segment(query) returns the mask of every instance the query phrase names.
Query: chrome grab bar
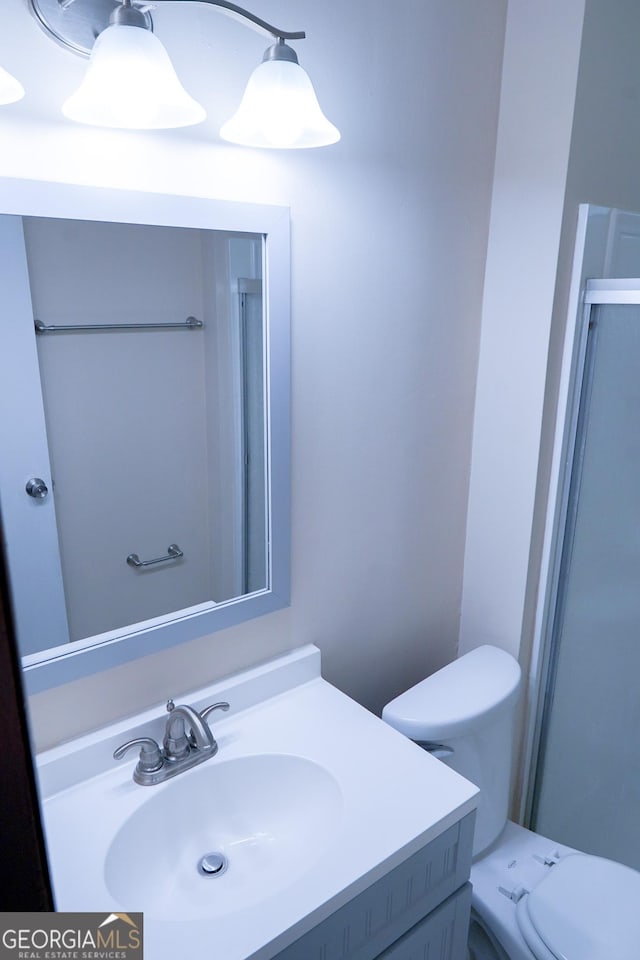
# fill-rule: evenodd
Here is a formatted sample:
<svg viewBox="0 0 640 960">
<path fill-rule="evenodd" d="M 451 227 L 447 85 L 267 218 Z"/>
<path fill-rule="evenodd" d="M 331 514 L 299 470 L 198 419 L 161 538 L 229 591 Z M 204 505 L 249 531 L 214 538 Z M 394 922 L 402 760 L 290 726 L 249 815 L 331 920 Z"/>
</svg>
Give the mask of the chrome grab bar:
<svg viewBox="0 0 640 960">
<path fill-rule="evenodd" d="M 127 564 L 136 568 L 145 567 L 167 561 L 182 558 L 184 554 L 177 544 L 171 544 L 168 548 L 168 552 L 166 556 L 144 561 L 140 560 L 139 556 L 135 553 L 130 554 L 126 559 Z"/>
<path fill-rule="evenodd" d="M 83 332 L 113 330 L 113 331 L 132 330 L 167 329 L 198 329 L 204 327 L 204 322 L 190 315 L 184 322 L 130 323 L 124 323 L 120 324 L 112 323 L 99 324 L 55 325 L 47 325 L 37 319 L 35 323 L 35 330 L 37 334 L 42 334 L 64 332 Z"/>
</svg>

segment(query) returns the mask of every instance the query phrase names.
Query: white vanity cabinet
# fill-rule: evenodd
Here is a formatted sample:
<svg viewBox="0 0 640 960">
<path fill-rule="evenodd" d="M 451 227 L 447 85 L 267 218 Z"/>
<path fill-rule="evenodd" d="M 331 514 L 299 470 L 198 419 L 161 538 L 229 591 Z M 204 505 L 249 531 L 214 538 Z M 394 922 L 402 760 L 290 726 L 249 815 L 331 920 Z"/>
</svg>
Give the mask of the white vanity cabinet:
<svg viewBox="0 0 640 960">
<path fill-rule="evenodd" d="M 223 700 L 233 706 L 212 725 L 219 750 L 210 760 L 155 786 L 139 786 L 133 779 L 135 756 L 114 762 L 114 749 L 141 736 L 162 742 L 168 715 L 158 707 L 59 747 L 39 757 L 38 770 L 56 907 L 59 911 L 144 911 L 145 955 L 154 960 L 195 957 L 199 960 L 426 960 L 465 960 L 470 902 L 470 873 L 477 788 L 322 679 L 318 649 L 309 646 L 196 692 L 190 704 L 197 712 Z M 208 854 L 222 855 L 229 867 L 217 876 L 203 876 L 197 865 Z"/>
<path fill-rule="evenodd" d="M 273 960 L 425 960 L 461 960 L 465 959 L 471 900 L 471 886 L 468 882 L 471 863 L 474 817 L 472 812 L 392 870 L 276 956 Z"/>
</svg>

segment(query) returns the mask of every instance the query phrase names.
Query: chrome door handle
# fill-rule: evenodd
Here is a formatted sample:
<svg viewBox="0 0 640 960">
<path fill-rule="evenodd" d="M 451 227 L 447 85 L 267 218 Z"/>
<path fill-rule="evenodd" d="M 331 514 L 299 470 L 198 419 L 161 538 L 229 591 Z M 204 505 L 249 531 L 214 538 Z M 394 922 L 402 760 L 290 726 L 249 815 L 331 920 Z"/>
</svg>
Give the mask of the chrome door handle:
<svg viewBox="0 0 640 960">
<path fill-rule="evenodd" d="M 46 498 L 49 492 L 45 481 L 37 477 L 32 477 L 27 481 L 25 488 L 27 494 L 32 498 L 41 500 Z"/>
</svg>

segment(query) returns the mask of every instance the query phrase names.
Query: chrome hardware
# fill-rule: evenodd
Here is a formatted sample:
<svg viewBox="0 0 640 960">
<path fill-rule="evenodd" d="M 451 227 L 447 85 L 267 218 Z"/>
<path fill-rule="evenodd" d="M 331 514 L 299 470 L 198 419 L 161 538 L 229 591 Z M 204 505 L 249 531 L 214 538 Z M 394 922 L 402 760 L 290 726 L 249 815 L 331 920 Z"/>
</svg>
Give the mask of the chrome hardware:
<svg viewBox="0 0 640 960">
<path fill-rule="evenodd" d="M 25 488 L 27 494 L 31 497 L 35 499 L 41 500 L 46 498 L 49 492 L 45 481 L 40 478 L 34 477 L 27 482 Z"/>
<path fill-rule="evenodd" d="M 126 561 L 128 565 L 136 568 L 145 567 L 167 561 L 182 558 L 184 554 L 177 544 L 171 544 L 168 548 L 167 555 L 149 560 L 141 561 L 137 553 L 133 553 L 127 556 Z"/>
<path fill-rule="evenodd" d="M 77 54 L 88 57 L 93 47 L 96 38 L 112 21 L 114 6 L 122 0 L 64 0 L 28 0 L 29 6 L 43 30 L 60 44 Z M 277 26 L 267 22 L 241 7 L 227 0 L 205 0 L 210 4 L 230 11 L 238 17 L 251 23 L 276 39 L 281 38 L 286 40 L 305 39 L 305 31 L 286 31 Z M 145 15 L 146 23 L 150 30 L 154 27 L 147 9 L 153 9 L 152 4 L 135 2 L 131 5 Z"/>
<path fill-rule="evenodd" d="M 134 739 L 123 744 L 115 750 L 113 755 L 114 759 L 121 759 L 131 747 L 141 745 L 139 759 L 133 774 L 134 781 L 142 785 L 148 785 L 159 781 L 155 779 L 155 774 L 163 768 L 164 758 L 157 742 L 151 738 L 142 737 Z"/>
<path fill-rule="evenodd" d="M 175 706 L 172 699 L 167 702 L 167 711 L 169 712 L 163 744 L 166 761 L 171 762 L 181 761 L 188 757 L 192 748 L 201 752 L 217 752 L 217 745 L 208 726 L 197 711 L 187 705 Z M 188 737 L 185 730 L 188 723 L 191 732 Z"/>
<path fill-rule="evenodd" d="M 208 877 L 213 877 L 222 875 L 226 870 L 228 866 L 228 861 L 224 854 L 215 852 L 204 855 L 198 863 L 198 872 L 202 875 Z"/>
<path fill-rule="evenodd" d="M 228 702 L 217 702 L 203 709 L 200 713 L 200 715 L 204 721 L 207 719 L 210 713 L 217 709 L 220 709 L 226 712 L 229 710 L 230 706 Z"/>
<path fill-rule="evenodd" d="M 216 754 L 218 746 L 205 719 L 214 709 L 229 710 L 229 704 L 225 702 L 214 703 L 200 712 L 185 704 L 176 706 L 171 698 L 166 707 L 168 714 L 162 750 L 154 739 L 144 737 L 131 740 L 119 747 L 114 753 L 114 759 L 120 759 L 130 747 L 140 744 L 141 750 L 139 760 L 133 775 L 135 782 L 141 785 L 152 785 L 160 783 L 203 762 Z"/>
<path fill-rule="evenodd" d="M 449 746 L 435 742 L 425 741 L 416 741 L 417 745 L 436 758 L 442 760 L 451 756 L 454 754 L 454 750 Z"/>
<path fill-rule="evenodd" d="M 108 26 L 115 4 L 112 0 L 29 0 L 29 5 L 38 22 L 45 32 L 63 46 L 79 55 L 89 57 L 97 36 Z M 146 13 L 145 19 L 149 27 L 153 27 L 151 17 Z"/>
<path fill-rule="evenodd" d="M 71 333 L 75 332 L 141 330 L 172 329 L 185 329 L 190 330 L 204 328 L 204 322 L 190 315 L 182 322 L 133 323 L 79 324 L 47 325 L 36 319 L 35 324 L 36 334 L 43 334 L 65 332 Z"/>
</svg>

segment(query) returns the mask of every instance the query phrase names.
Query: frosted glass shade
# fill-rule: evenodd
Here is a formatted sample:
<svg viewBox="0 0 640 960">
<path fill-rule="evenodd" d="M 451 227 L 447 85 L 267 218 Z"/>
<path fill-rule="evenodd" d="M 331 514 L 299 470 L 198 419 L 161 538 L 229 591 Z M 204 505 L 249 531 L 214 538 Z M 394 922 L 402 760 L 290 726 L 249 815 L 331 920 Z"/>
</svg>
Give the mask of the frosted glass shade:
<svg viewBox="0 0 640 960">
<path fill-rule="evenodd" d="M 3 68 L 0 66 L 0 105 L 6 105 L 17 101 L 23 98 L 25 92 L 22 84 Z"/>
<path fill-rule="evenodd" d="M 106 127 L 132 129 L 164 129 L 191 125 L 205 120 L 206 112 L 182 87 L 167 53 L 162 44 L 152 32 L 137 26 L 114 24 L 104 30 L 95 42 L 86 74 L 79 88 L 63 105 L 63 114 L 69 118 L 87 124 Z"/>
<path fill-rule="evenodd" d="M 340 138 L 340 132 L 323 114 L 308 75 L 298 64 L 287 60 L 265 60 L 255 69 L 250 78 L 239 108 L 232 118 L 221 127 L 220 136 L 227 141 L 253 147 L 286 148 L 305 148 L 322 146 L 337 142 Z"/>
</svg>

